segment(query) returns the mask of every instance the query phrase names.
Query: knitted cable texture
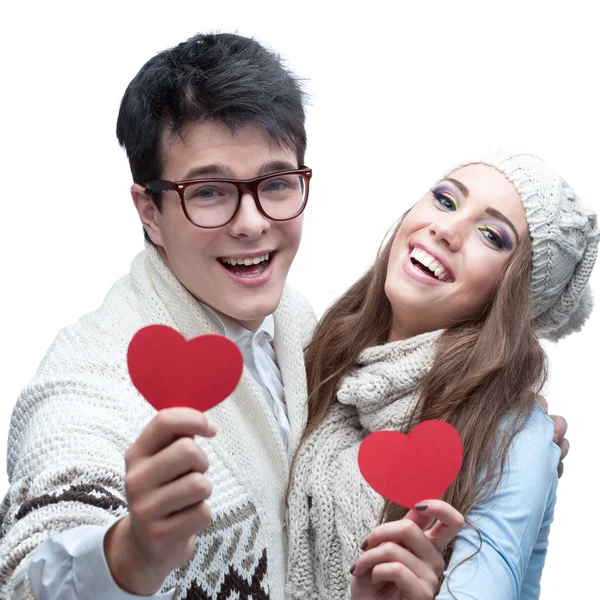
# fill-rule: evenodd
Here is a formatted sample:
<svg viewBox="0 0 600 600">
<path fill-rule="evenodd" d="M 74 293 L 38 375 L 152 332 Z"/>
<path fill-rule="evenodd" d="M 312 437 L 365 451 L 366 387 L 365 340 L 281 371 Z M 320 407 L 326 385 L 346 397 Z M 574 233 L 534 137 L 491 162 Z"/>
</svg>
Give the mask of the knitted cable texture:
<svg viewBox="0 0 600 600">
<path fill-rule="evenodd" d="M 289 542 L 288 573 L 285 592 L 294 600 L 339 600 L 350 596 L 350 568 L 360 555 L 360 546 L 369 532 L 376 526 L 383 506 L 383 499 L 363 479 L 358 468 L 357 458 L 360 442 L 371 431 L 390 429 L 406 432 L 412 427 L 410 417 L 418 401 L 420 382 L 433 363 L 436 343 L 442 331 L 421 334 L 410 339 L 370 348 L 362 352 L 356 366 L 343 380 L 337 392 L 337 401 L 323 422 L 311 435 L 299 451 L 293 475 L 288 504 Z"/>
</svg>

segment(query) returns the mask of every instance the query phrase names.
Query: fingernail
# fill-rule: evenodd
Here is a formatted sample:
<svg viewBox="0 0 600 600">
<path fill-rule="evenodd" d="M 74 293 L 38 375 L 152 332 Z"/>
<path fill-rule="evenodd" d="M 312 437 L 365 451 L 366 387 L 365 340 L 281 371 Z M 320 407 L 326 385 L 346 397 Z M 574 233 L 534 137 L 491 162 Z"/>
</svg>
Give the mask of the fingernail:
<svg viewBox="0 0 600 600">
<path fill-rule="evenodd" d="M 423 511 L 427 510 L 428 506 L 428 503 L 424 502 L 420 502 L 415 504 L 415 510 L 418 511 Z"/>
<path fill-rule="evenodd" d="M 209 429 L 212 434 L 216 434 L 218 430 L 217 431 L 217 426 L 213 423 L 209 423 Z"/>
<path fill-rule="evenodd" d="M 350 568 L 349 573 L 352 575 L 355 569 L 355 564 Z"/>
<path fill-rule="evenodd" d="M 368 545 L 368 541 L 365 539 L 361 545 L 360 547 L 362 551 L 365 551 L 367 549 Z"/>
</svg>

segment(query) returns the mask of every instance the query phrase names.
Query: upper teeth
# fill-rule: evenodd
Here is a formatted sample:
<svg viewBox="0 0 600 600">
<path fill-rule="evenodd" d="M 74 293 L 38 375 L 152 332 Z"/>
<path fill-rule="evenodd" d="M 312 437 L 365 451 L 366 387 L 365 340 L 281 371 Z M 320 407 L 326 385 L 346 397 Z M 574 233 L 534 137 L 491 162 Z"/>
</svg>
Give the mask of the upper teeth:
<svg viewBox="0 0 600 600">
<path fill-rule="evenodd" d="M 270 254 L 268 253 L 257 257 L 249 258 L 250 257 L 242 258 L 236 258 L 222 257 L 222 262 L 235 266 L 236 265 L 242 265 L 249 266 L 254 264 L 258 264 L 269 259 Z"/>
<path fill-rule="evenodd" d="M 416 247 L 411 250 L 410 256 L 429 269 L 435 276 L 437 278 L 443 281 L 449 280 L 446 272 L 444 268 L 438 260 L 427 252 L 421 248 Z"/>
</svg>

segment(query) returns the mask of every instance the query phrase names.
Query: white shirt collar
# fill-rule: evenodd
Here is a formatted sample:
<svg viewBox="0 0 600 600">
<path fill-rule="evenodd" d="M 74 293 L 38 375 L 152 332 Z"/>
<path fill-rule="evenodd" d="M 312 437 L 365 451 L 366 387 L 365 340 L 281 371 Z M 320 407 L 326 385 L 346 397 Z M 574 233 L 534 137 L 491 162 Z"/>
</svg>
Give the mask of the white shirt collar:
<svg viewBox="0 0 600 600">
<path fill-rule="evenodd" d="M 272 314 L 267 316 L 255 331 L 249 330 L 225 315 L 218 313 L 213 309 L 204 303 L 200 303 L 207 313 L 209 317 L 224 336 L 236 343 L 250 336 L 253 342 L 262 331 L 269 342 L 273 341 L 274 335 L 274 319 Z"/>
</svg>

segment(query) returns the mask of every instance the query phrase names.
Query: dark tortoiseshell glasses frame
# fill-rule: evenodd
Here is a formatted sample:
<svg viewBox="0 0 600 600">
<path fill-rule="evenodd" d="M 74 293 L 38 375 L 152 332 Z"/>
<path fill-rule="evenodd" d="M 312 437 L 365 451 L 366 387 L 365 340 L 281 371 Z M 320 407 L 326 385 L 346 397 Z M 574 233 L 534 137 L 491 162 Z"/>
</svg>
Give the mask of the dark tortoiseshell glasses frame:
<svg viewBox="0 0 600 600">
<path fill-rule="evenodd" d="M 282 222 L 291 220 L 298 217 L 305 210 L 309 193 L 309 183 L 312 176 L 312 170 L 302 164 L 299 169 L 273 172 L 255 178 L 247 179 L 205 178 L 200 179 L 176 181 L 154 180 L 147 182 L 144 186 L 149 193 L 158 194 L 170 191 L 175 191 L 179 194 L 181 207 L 188 221 L 198 227 L 205 229 L 213 229 L 225 226 L 233 220 L 239 209 L 243 195 L 248 193 L 252 195 L 256 206 L 260 214 L 271 221 Z M 199 225 L 192 220 L 186 208 L 185 197 L 185 190 L 193 184 L 223 183 L 232 184 L 237 188 L 238 196 L 236 205 L 230 218 L 222 224 L 210 226 Z M 261 204 L 258 193 L 259 184 L 267 180 L 286 175 L 296 175 L 302 178 L 304 185 L 304 197 L 302 205 L 294 215 L 286 218 L 274 218 L 267 213 Z"/>
</svg>

